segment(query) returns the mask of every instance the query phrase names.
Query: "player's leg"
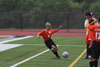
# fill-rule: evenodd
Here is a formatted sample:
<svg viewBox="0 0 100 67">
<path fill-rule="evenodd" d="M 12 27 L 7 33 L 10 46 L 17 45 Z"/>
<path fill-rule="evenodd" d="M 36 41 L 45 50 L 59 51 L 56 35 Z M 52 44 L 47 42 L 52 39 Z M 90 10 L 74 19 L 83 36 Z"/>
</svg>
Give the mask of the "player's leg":
<svg viewBox="0 0 100 67">
<path fill-rule="evenodd" d="M 93 67 L 94 66 L 93 61 L 94 63 L 94 60 L 91 56 L 90 60 L 89 65 L 90 63 L 90 67 Z"/>
<path fill-rule="evenodd" d="M 59 50 L 58 49 L 55 45 L 52 45 L 52 49 L 55 51 Z"/>
<path fill-rule="evenodd" d="M 99 41 L 96 47 L 98 48 L 95 49 L 95 53 L 96 57 L 95 56 L 96 59 L 94 61 L 94 67 L 98 67 L 98 61 L 100 54 L 100 43 Z"/>
<path fill-rule="evenodd" d="M 87 43 L 86 48 L 87 49 L 86 56 L 82 58 L 86 59 L 89 59 L 88 55 L 89 57 L 89 45 Z"/>
<path fill-rule="evenodd" d="M 57 59 L 60 59 L 60 57 L 57 51 L 58 51 L 58 48 L 56 46 L 52 45 L 52 52 L 56 55 Z"/>
<path fill-rule="evenodd" d="M 58 53 L 58 49 L 56 45 L 53 41 L 52 39 L 52 52 L 56 55 L 57 59 L 60 59 L 60 57 Z"/>
<path fill-rule="evenodd" d="M 94 59 L 93 65 L 94 63 L 94 67 L 98 67 L 98 59 L 97 59 L 95 61 Z"/>
<path fill-rule="evenodd" d="M 54 47 L 56 46 L 52 44 L 54 44 L 52 40 L 48 40 L 50 41 L 45 41 L 46 46 L 55 54 L 58 59 L 60 58 L 58 58 L 59 56 L 57 51 L 59 49 L 56 47 Z"/>
<path fill-rule="evenodd" d="M 92 48 L 93 47 L 89 48 L 89 57 L 90 63 L 89 61 L 90 67 L 91 67 L 95 66 L 93 64 L 94 60 L 92 56 Z"/>
<path fill-rule="evenodd" d="M 93 42 L 93 55 L 94 63 L 93 61 L 94 67 L 98 67 L 98 63 L 99 55 L 99 48 L 100 50 L 99 45 L 100 43 L 98 42 Z"/>
<path fill-rule="evenodd" d="M 86 58 L 89 59 L 89 54 L 90 52 L 89 45 L 87 45 L 87 54 Z"/>
</svg>

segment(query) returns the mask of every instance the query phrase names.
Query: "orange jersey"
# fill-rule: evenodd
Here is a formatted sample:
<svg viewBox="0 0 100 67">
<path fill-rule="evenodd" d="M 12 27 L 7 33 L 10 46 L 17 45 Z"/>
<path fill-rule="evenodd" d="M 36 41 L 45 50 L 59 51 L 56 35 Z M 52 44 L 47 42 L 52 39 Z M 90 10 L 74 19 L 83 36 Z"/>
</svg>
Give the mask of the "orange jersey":
<svg viewBox="0 0 100 67">
<path fill-rule="evenodd" d="M 86 34 L 86 39 L 85 43 L 88 45 L 90 45 L 90 41 L 91 37 L 90 38 L 91 31 L 88 31 L 87 36 Z"/>
<path fill-rule="evenodd" d="M 89 33 L 89 31 L 87 35 L 86 36 L 86 40 L 85 42 L 88 46 L 90 43 L 88 39 Z"/>
<path fill-rule="evenodd" d="M 47 41 L 51 39 L 51 35 L 56 32 L 58 31 L 56 30 L 51 29 L 48 31 L 44 29 L 44 30 L 41 31 L 40 34 L 43 38 L 46 42 Z"/>
<path fill-rule="evenodd" d="M 88 26 L 88 30 L 89 29 L 91 33 L 88 35 L 90 35 L 90 39 L 92 39 L 94 41 L 100 42 L 100 25 L 91 25 L 93 26 Z"/>
</svg>

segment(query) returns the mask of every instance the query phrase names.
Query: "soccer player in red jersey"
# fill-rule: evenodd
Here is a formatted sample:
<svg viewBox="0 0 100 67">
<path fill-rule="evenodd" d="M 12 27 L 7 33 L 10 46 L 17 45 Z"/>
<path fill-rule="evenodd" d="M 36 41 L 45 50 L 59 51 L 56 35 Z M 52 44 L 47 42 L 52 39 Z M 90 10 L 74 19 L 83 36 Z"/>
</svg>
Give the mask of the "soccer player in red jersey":
<svg viewBox="0 0 100 67">
<path fill-rule="evenodd" d="M 86 35 L 87 37 L 88 32 L 89 31 L 87 27 L 89 26 L 87 25 L 91 25 L 89 22 L 90 19 L 92 19 L 96 21 L 96 19 L 94 17 L 94 13 L 92 12 L 87 12 L 86 11 L 85 16 L 87 19 L 86 18 L 84 26 L 86 29 Z M 89 44 L 86 43 L 87 47 L 87 53 L 85 57 L 82 57 L 85 59 L 89 59 L 89 54 L 88 47 L 89 49 Z M 93 24 L 96 25 L 96 22 Z"/>
<path fill-rule="evenodd" d="M 97 25 L 88 26 L 89 31 L 90 29 L 90 35 L 89 33 L 90 37 L 91 41 L 90 39 L 91 43 L 89 46 L 90 49 L 92 47 L 93 56 L 92 54 L 93 57 L 93 61 L 95 61 L 93 63 L 94 67 L 98 67 L 98 61 L 100 54 L 100 16 L 98 19 Z"/>
<path fill-rule="evenodd" d="M 90 37 L 91 31 L 88 31 L 87 35 L 86 36 L 86 43 L 88 46 L 87 50 L 88 52 L 88 56 L 90 60 L 89 65 L 90 63 L 90 67 L 93 67 L 93 63 L 92 50 L 92 46 L 90 49 L 89 46 L 92 42 L 91 43 L 91 38 Z M 94 25 L 96 21 L 93 19 L 89 19 L 89 24 L 90 26 Z"/>
<path fill-rule="evenodd" d="M 52 28 L 51 30 L 51 25 L 48 21 L 45 25 L 46 27 L 46 29 L 44 29 L 39 33 L 37 34 L 37 38 L 41 38 L 39 37 L 42 36 L 44 40 L 47 47 L 55 54 L 57 59 L 60 59 L 60 56 L 59 56 L 57 51 L 58 49 L 56 45 L 52 39 L 51 38 L 52 34 L 58 31 L 63 27 L 61 26 L 58 27 L 60 28 L 53 30 Z"/>
</svg>

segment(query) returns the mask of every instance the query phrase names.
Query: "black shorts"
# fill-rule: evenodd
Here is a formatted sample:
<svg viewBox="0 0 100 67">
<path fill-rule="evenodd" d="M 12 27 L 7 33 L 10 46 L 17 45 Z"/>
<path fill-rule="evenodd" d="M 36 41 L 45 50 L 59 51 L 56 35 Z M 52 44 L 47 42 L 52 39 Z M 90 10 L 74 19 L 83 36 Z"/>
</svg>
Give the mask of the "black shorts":
<svg viewBox="0 0 100 67">
<path fill-rule="evenodd" d="M 99 59 L 100 53 L 100 42 L 98 42 L 94 41 L 93 44 L 92 48 L 93 56 L 94 59 Z"/>
<path fill-rule="evenodd" d="M 45 41 L 46 46 L 51 50 L 52 49 L 52 45 L 55 45 L 53 46 L 57 47 L 55 43 L 54 43 L 52 39 L 51 39 L 47 41 Z"/>
<path fill-rule="evenodd" d="M 89 49 L 89 45 L 87 45 L 87 50 L 88 56 L 92 56 L 93 55 L 92 52 L 92 47 L 90 48 Z"/>
</svg>

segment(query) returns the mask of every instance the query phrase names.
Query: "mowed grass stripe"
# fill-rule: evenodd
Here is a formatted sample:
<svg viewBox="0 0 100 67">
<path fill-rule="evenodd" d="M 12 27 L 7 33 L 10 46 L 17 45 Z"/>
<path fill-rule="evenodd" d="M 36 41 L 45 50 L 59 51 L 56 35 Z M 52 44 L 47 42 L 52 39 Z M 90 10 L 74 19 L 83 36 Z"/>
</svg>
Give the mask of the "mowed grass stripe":
<svg viewBox="0 0 100 67">
<path fill-rule="evenodd" d="M 70 44 L 66 45 L 60 45 L 59 43 L 59 46 L 64 46 L 75 47 L 87 47 L 84 45 L 68 45 Z M 23 45 L 32 46 L 45 46 L 45 44 L 25 44 Z"/>
<path fill-rule="evenodd" d="M 69 67 L 73 67 L 79 60 L 86 52 L 86 49 L 80 54 L 81 55 L 77 57 L 69 66 Z"/>
<path fill-rule="evenodd" d="M 53 53 L 50 51 L 44 54 L 29 61 L 18 66 L 19 67 L 48 67 L 46 66 L 51 67 L 68 67 L 69 64 L 73 61 L 74 61 L 75 57 L 76 59 L 77 57 L 84 49 L 85 48 L 81 47 L 77 49 L 74 49 L 77 47 L 71 47 L 63 46 L 59 46 L 59 53 L 61 57 L 61 59 L 59 60 L 53 58 L 55 58 L 55 54 L 54 56 Z M 68 58 L 63 58 L 61 55 L 63 51 L 68 51 L 70 55 L 69 56 Z M 79 52 L 79 49 L 83 49 L 81 50 Z M 72 53 L 72 51 L 73 51 L 73 52 Z"/>
<path fill-rule="evenodd" d="M 7 65 L 7 67 L 21 61 L 22 60 L 23 60 L 38 53 L 48 48 L 44 48 L 43 46 L 28 46 L 28 47 L 24 45 L 24 46 L 19 47 L 9 50 L 5 51 L 1 53 L 0 54 L 0 66 L 2 67 L 6 67 Z"/>
<path fill-rule="evenodd" d="M 35 55 L 26 59 L 19 62 L 9 67 L 15 67 L 26 62 L 30 60 L 43 54 L 49 51 L 49 49 L 46 50 Z"/>
<path fill-rule="evenodd" d="M 18 66 L 19 67 L 48 67 L 46 66 L 51 67 L 65 67 L 69 65 L 73 60 L 74 62 L 75 57 L 76 59 L 78 55 L 83 51 L 85 47 L 83 46 L 85 46 L 84 43 L 84 37 L 53 37 L 53 41 L 54 40 L 56 44 L 60 44 L 59 51 L 60 55 L 61 55 L 63 51 L 68 51 L 70 55 L 69 57 L 64 59 L 63 57 L 60 61 L 52 58 L 56 58 L 55 57 L 52 53 L 51 51 L 40 56 L 36 58 L 34 58 L 34 59 L 27 62 Z M 42 38 L 38 39 L 36 37 L 32 38 L 34 37 L 31 38 L 18 41 L 11 42 L 9 43 L 16 44 L 26 44 L 24 45 L 21 47 L 20 47 L 6 51 L 6 53 L 5 51 L 3 56 L 1 53 L 2 56 L 0 56 L 2 58 L 4 56 L 5 56 L 5 58 L 4 63 L 2 67 L 8 67 L 12 65 L 18 63 L 16 62 L 20 62 L 20 61 L 25 59 L 38 53 L 45 50 L 46 49 L 47 49 L 44 44 Z M 30 45 L 28 47 L 28 44 L 38 44 L 42 45 L 40 46 L 36 45 L 38 46 Z M 37 47 L 41 47 L 40 50 L 36 51 L 35 48 L 39 48 Z M 7 56 L 9 55 L 11 54 L 11 52 L 13 56 Z M 15 58 L 16 59 L 11 60 L 8 59 L 13 59 L 11 58 Z M 28 53 L 27 55 L 27 52 L 32 52 L 32 53 Z M 17 58 L 16 57 L 18 56 L 22 56 Z M 3 60 L 0 60 L 1 63 Z M 7 62 L 6 63 L 7 58 L 8 60 Z M 23 56 L 20 55 L 24 54 L 23 55 Z M 60 40 L 58 41 L 55 40 Z M 78 45 L 76 46 L 73 45 Z M 37 62 L 38 60 L 38 64 Z M 53 66 L 52 64 L 53 62 Z M 41 49 L 42 48 L 44 49 Z M 32 51 L 33 49 L 33 52 Z M 19 52 L 21 53 L 18 53 Z"/>
</svg>

